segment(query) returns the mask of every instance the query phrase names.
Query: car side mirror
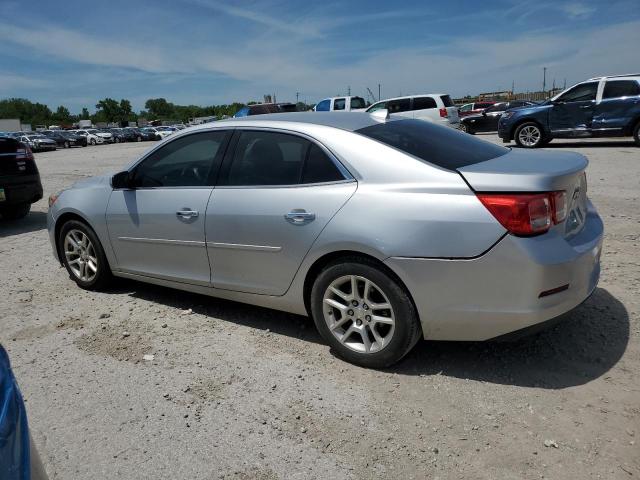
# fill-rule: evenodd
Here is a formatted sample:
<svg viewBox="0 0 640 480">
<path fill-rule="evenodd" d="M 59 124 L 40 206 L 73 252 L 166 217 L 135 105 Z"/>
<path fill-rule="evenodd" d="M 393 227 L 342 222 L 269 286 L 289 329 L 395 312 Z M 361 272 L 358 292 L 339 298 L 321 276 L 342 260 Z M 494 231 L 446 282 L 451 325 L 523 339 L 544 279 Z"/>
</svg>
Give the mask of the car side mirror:
<svg viewBox="0 0 640 480">
<path fill-rule="evenodd" d="M 554 105 L 561 105 L 565 103 L 564 101 L 560 100 L 553 100 L 550 102 Z"/>
<path fill-rule="evenodd" d="M 133 183 L 133 174 L 128 171 L 123 171 L 116 174 L 112 177 L 111 184 L 114 189 L 130 189 L 134 188 Z"/>
<path fill-rule="evenodd" d="M 485 116 L 486 118 L 487 114 L 485 110 L 484 109 L 482 112 L 482 116 Z"/>
</svg>

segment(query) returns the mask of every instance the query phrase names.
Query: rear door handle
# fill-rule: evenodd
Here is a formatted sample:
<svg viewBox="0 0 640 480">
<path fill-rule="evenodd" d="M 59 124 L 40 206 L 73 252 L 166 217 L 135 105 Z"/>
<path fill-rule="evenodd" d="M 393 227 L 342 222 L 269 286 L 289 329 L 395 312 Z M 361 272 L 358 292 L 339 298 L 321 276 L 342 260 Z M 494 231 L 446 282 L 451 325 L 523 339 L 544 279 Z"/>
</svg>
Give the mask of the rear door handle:
<svg viewBox="0 0 640 480">
<path fill-rule="evenodd" d="M 191 218 L 195 218 L 199 216 L 199 212 L 197 211 L 186 208 L 176 212 L 176 216 L 187 219 Z"/>
<path fill-rule="evenodd" d="M 587 105 L 583 106 L 580 106 L 581 109 L 588 109 L 594 107 L 591 105 Z"/>
<path fill-rule="evenodd" d="M 317 216 L 313 213 L 307 212 L 302 209 L 295 209 L 284 215 L 285 220 L 294 225 L 303 225 L 312 222 Z"/>
</svg>

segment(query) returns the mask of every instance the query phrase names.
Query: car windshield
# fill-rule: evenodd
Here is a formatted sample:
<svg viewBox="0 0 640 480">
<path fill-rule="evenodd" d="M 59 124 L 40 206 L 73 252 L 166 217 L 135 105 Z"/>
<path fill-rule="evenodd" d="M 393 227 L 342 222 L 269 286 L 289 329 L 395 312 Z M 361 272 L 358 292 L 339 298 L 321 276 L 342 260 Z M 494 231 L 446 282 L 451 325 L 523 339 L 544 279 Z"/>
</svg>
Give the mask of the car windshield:
<svg viewBox="0 0 640 480">
<path fill-rule="evenodd" d="M 407 119 L 382 123 L 356 130 L 360 134 L 407 153 L 426 163 L 432 164 L 446 169 L 453 170 L 492 159 L 508 153 L 509 149 L 476 138 L 448 127 L 444 127 L 420 120 Z"/>
<path fill-rule="evenodd" d="M 90 130 L 87 130 L 87 132 L 93 134 L 98 133 L 98 130 L 94 129 Z"/>
</svg>

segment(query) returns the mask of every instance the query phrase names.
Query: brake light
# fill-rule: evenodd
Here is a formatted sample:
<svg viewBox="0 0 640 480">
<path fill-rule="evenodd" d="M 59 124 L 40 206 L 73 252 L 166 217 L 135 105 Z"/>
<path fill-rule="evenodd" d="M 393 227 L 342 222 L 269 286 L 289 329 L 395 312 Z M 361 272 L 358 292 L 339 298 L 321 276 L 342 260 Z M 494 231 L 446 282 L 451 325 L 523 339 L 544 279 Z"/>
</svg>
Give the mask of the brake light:
<svg viewBox="0 0 640 480">
<path fill-rule="evenodd" d="M 446 108 L 440 108 L 439 111 L 440 117 L 445 118 L 449 117 L 448 116 L 448 112 Z"/>
<path fill-rule="evenodd" d="M 29 146 L 23 144 L 19 144 L 22 146 L 16 150 L 16 160 L 34 160 L 33 152 Z"/>
<path fill-rule="evenodd" d="M 564 191 L 556 192 L 529 194 L 480 193 L 476 195 L 482 203 L 490 212 L 510 233 L 520 236 L 531 236 L 541 234 L 549 230 L 552 224 L 562 223 L 566 216 L 566 195 Z"/>
</svg>

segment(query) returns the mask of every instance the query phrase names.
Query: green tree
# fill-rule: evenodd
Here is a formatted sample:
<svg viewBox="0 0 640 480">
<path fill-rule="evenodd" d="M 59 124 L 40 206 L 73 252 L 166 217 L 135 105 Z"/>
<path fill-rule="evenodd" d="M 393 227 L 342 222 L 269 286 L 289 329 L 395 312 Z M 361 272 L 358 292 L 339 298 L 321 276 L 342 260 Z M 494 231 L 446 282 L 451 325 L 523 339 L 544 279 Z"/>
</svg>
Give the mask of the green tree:
<svg viewBox="0 0 640 480">
<path fill-rule="evenodd" d="M 97 112 L 95 116 L 98 121 L 102 120 L 104 121 L 111 122 L 120 121 L 122 117 L 122 113 L 120 104 L 115 100 L 110 98 L 106 98 L 99 101 L 96 105 Z"/>
<path fill-rule="evenodd" d="M 85 107 L 83 107 L 80 115 L 80 119 L 87 120 L 90 118 L 90 114 L 87 108 Z"/>
<path fill-rule="evenodd" d="M 69 111 L 66 107 L 61 105 L 57 108 L 56 112 L 52 114 L 52 120 L 60 124 L 68 124 L 72 123 L 71 115 Z"/>
<path fill-rule="evenodd" d="M 132 116 L 134 116 L 131 105 L 130 101 L 126 99 L 121 99 L 120 103 L 120 107 L 121 115 L 122 115 L 121 120 L 125 121 L 130 120 Z"/>
<path fill-rule="evenodd" d="M 52 113 L 48 106 L 38 103 L 33 103 L 27 99 L 17 98 L 10 98 L 0 101 L 0 118 L 16 118 L 20 119 L 22 123 L 28 123 L 33 126 L 40 125 L 48 125 L 51 121 L 52 117 Z"/>
<path fill-rule="evenodd" d="M 163 98 L 157 98 L 155 99 L 148 99 L 145 103 L 145 107 L 149 114 L 149 116 L 155 119 L 160 118 L 169 118 L 173 117 L 174 113 L 174 105 Z"/>
</svg>

